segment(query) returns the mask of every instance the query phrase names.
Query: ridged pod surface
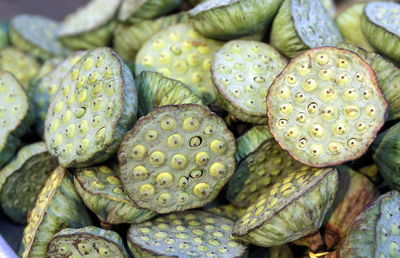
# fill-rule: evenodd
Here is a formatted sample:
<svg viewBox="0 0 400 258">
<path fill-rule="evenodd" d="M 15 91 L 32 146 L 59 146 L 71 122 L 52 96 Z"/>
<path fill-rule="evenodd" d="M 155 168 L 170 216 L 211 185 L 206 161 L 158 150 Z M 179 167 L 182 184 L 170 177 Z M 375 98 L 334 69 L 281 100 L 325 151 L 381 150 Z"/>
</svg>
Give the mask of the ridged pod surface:
<svg viewBox="0 0 400 258">
<path fill-rule="evenodd" d="M 212 82 L 210 68 L 214 52 L 219 49 L 222 43 L 204 37 L 194 30 L 191 25 L 185 24 L 179 24 L 170 27 L 155 34 L 143 45 L 136 57 L 135 72 L 137 77 L 143 71 L 149 71 L 158 72 L 166 77 L 180 81 L 190 88 L 196 95 L 202 98 L 205 104 L 210 104 L 216 99 L 216 90 Z"/>
<path fill-rule="evenodd" d="M 227 182 L 235 170 L 234 154 L 236 149 L 234 136 L 229 131 L 221 118 L 204 107 L 196 104 L 167 105 L 156 109 L 146 116 L 139 119 L 132 130 L 127 133 L 120 147 L 118 154 L 120 165 L 119 175 L 129 196 L 137 206 L 161 213 L 166 213 L 200 207 L 212 201 L 219 193 L 221 189 Z"/>
<path fill-rule="evenodd" d="M 120 179 L 116 176 L 116 172 L 112 169 L 104 165 L 97 167 L 89 167 L 75 171 L 74 181 L 75 187 L 78 193 L 87 207 L 94 212 L 101 222 L 109 224 L 114 224 L 127 223 L 131 224 L 136 223 L 140 223 L 150 219 L 156 215 L 156 214 L 150 211 L 136 207 L 131 201 L 125 192 Z"/>
<path fill-rule="evenodd" d="M 223 108 L 236 118 L 243 121 L 255 124 L 263 124 L 267 123 L 266 96 L 269 88 L 276 77 L 287 64 L 287 60 L 273 47 L 264 43 L 255 41 L 234 40 L 228 42 L 219 50 L 215 54 L 211 69 L 214 83 L 218 92 L 218 99 Z"/>
<path fill-rule="evenodd" d="M 26 223 L 26 217 L 29 211 L 34 207 L 36 199 L 50 174 L 57 166 L 57 160 L 48 153 L 46 146 L 44 142 L 38 142 L 25 146 L 19 150 L 15 159 L 9 163 L 0 172 L 0 201 L 3 212 L 12 220 L 17 223 L 24 224 Z"/>
<path fill-rule="evenodd" d="M 257 149 L 260 144 L 266 140 L 267 140 L 274 137 L 270 134 L 268 126 L 264 125 L 257 125 L 255 126 L 254 126 L 244 134 L 237 138 L 237 150 L 235 158 L 238 163 L 245 157 L 256 149 Z"/>
<path fill-rule="evenodd" d="M 44 138 L 50 153 L 58 158 L 61 165 L 65 167 L 82 167 L 101 162 L 109 158 L 117 149 L 124 133 L 135 123 L 137 114 L 137 94 L 135 84 L 130 70 L 110 48 L 98 48 L 87 53 L 70 69 L 63 79 L 59 89 L 51 101 L 45 123 L 45 129 Z"/>
<path fill-rule="evenodd" d="M 370 66 L 357 55 L 350 51 L 333 47 L 323 47 L 309 50 L 292 59 L 270 88 L 267 98 L 268 121 L 271 132 L 283 149 L 287 150 L 292 157 L 307 165 L 317 167 L 324 167 L 341 164 L 345 162 L 359 158 L 367 149 L 384 123 L 388 105 L 377 83 L 375 74 Z"/>
<path fill-rule="evenodd" d="M 157 219 L 140 224 L 131 225 L 128 231 L 127 237 L 128 246 L 132 254 L 137 258 L 154 257 L 219 257 L 223 258 L 240 257 L 246 257 L 247 247 L 243 244 L 232 239 L 231 235 L 233 224 L 231 220 L 203 211 L 191 211 L 189 212 L 175 213 L 156 218 Z"/>
<path fill-rule="evenodd" d="M 235 207 L 235 206 L 231 204 L 226 204 L 228 205 L 223 205 L 214 207 L 206 210 L 211 213 L 220 216 L 225 217 L 233 221 L 235 221 L 239 219 L 245 214 L 246 210 L 246 209 Z"/>
<path fill-rule="evenodd" d="M 99 228 L 92 226 L 80 228 L 81 229 L 66 228 L 57 233 L 51 241 L 50 241 L 46 255 L 47 258 L 72 257 L 99 257 L 122 258 L 126 258 L 130 257 L 120 236 L 116 233 L 112 231 Z"/>
</svg>

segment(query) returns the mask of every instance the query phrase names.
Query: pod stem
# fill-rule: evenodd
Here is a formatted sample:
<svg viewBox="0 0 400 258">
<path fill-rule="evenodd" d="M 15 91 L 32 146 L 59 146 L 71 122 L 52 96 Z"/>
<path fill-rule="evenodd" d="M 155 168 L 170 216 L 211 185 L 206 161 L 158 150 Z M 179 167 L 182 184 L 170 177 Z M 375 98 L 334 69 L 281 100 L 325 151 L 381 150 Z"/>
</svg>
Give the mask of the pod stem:
<svg viewBox="0 0 400 258">
<path fill-rule="evenodd" d="M 292 242 L 297 245 L 304 246 L 308 247 L 310 252 L 316 253 L 320 251 L 323 251 L 325 246 L 324 243 L 323 239 L 319 231 L 318 231 L 311 233 L 295 241 Z"/>
<path fill-rule="evenodd" d="M 329 250 L 338 245 L 341 239 L 340 233 L 338 229 L 332 225 L 328 224 L 325 228 L 325 230 L 323 236 L 323 240 L 327 249 Z"/>
</svg>

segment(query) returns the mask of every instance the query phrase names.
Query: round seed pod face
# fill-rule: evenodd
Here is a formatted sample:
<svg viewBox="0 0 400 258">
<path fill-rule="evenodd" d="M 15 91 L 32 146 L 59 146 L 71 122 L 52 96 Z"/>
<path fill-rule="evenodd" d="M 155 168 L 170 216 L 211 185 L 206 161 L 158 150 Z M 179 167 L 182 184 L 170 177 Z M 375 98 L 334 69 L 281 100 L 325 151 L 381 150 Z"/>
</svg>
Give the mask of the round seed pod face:
<svg viewBox="0 0 400 258">
<path fill-rule="evenodd" d="M 181 4 L 182 0 L 138 0 L 140 1 L 134 0 L 126 0 L 121 2 L 122 3 L 118 13 L 118 20 L 128 22 L 135 23 L 144 19 L 152 19 L 162 15 L 167 14 L 177 8 Z"/>
<path fill-rule="evenodd" d="M 257 149 L 259 145 L 263 142 L 268 139 L 272 138 L 274 137 L 270 134 L 268 126 L 262 125 L 257 125 L 259 126 L 254 126 L 248 131 L 244 134 L 237 138 L 237 144 L 236 161 L 239 162 L 245 157 L 256 149 Z"/>
<path fill-rule="evenodd" d="M 214 83 L 218 91 L 220 97 L 220 101 L 223 107 L 234 116 L 246 122 L 255 123 L 266 123 L 266 104 L 265 102 L 268 89 L 276 77 L 287 64 L 287 60 L 273 47 L 261 42 L 240 40 L 234 40 L 227 43 L 219 50 L 215 54 L 212 66 L 212 74 Z"/>
<path fill-rule="evenodd" d="M 82 167 L 103 161 L 111 156 L 116 150 L 123 134 L 132 126 L 136 119 L 137 109 L 137 94 L 132 75 L 127 67 L 110 48 L 99 48 L 89 52 L 76 63 L 63 78 L 60 88 L 53 97 L 46 117 L 44 137 L 50 153 L 58 158 L 60 163 L 66 167 Z"/>
<path fill-rule="evenodd" d="M 147 257 L 154 256 L 183 257 L 245 257 L 247 250 L 246 246 L 232 239 L 231 235 L 233 224 L 231 220 L 203 211 L 192 211 L 166 215 L 144 223 L 131 226 L 128 231 L 128 245 L 131 251 L 134 255 L 143 254 Z"/>
<path fill-rule="evenodd" d="M 188 24 L 178 24 L 159 32 L 149 39 L 141 48 L 136 57 L 135 72 L 137 76 L 143 71 L 149 71 L 158 72 L 166 77 L 180 81 L 190 88 L 196 95 L 202 98 L 205 104 L 212 103 L 216 97 L 216 91 L 211 78 L 210 68 L 214 52 L 221 46 L 220 42 L 205 38 L 198 33 Z"/>
<path fill-rule="evenodd" d="M 331 47 L 324 47 L 310 50 L 294 58 L 276 79 L 270 89 L 267 97 L 268 113 L 268 121 L 271 132 L 283 149 L 287 150 L 292 157 L 307 165 L 317 167 L 323 167 L 340 164 L 358 158 L 365 152 L 384 122 L 386 117 L 387 104 L 376 81 L 375 75 L 370 66 L 357 55 L 350 51 Z"/>
<path fill-rule="evenodd" d="M 215 198 L 234 172 L 235 166 L 234 156 L 235 152 L 235 140 L 231 132 L 227 128 L 222 119 L 202 106 L 193 104 L 182 104 L 184 105 L 166 106 L 156 109 L 138 121 L 133 129 L 127 133 L 121 145 L 118 155 L 120 163 L 119 175 L 130 197 L 137 206 L 161 213 L 166 213 L 204 206 Z"/>
</svg>

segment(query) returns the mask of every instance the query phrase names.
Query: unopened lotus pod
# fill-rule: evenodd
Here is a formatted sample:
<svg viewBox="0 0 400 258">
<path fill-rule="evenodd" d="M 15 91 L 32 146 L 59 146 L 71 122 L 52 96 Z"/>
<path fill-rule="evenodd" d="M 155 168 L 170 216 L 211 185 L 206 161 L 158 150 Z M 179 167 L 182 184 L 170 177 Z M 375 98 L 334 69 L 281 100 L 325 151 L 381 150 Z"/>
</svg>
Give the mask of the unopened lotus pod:
<svg viewBox="0 0 400 258">
<path fill-rule="evenodd" d="M 104 161 L 116 152 L 123 135 L 135 123 L 138 109 L 136 87 L 130 70 L 110 48 L 98 48 L 87 53 L 70 69 L 63 79 L 60 88 L 52 98 L 46 118 L 44 138 L 50 153 L 58 158 L 60 164 L 65 167 L 83 167 Z"/>
<path fill-rule="evenodd" d="M 133 24 L 139 22 L 143 20 L 156 18 L 163 15 L 167 14 L 176 9 L 180 6 L 182 0 L 126 0 L 121 2 L 122 3 L 118 13 L 118 19 L 123 22 Z"/>
<path fill-rule="evenodd" d="M 157 33 L 146 42 L 137 54 L 135 68 L 136 77 L 143 71 L 149 71 L 158 72 L 166 77 L 180 81 L 190 88 L 196 95 L 202 98 L 204 103 L 207 104 L 214 102 L 217 93 L 212 81 L 210 69 L 214 52 L 219 49 L 222 43 L 204 37 L 194 30 L 191 25 L 185 24 L 179 24 L 170 27 Z"/>
<path fill-rule="evenodd" d="M 265 124 L 267 121 L 266 102 L 266 96 L 269 88 L 276 77 L 287 64 L 287 60 L 273 47 L 264 43 L 255 41 L 233 40 L 225 44 L 221 49 L 216 52 L 212 65 L 212 74 L 214 83 L 218 92 L 218 99 L 222 107 L 237 119 L 254 124 Z"/>
<path fill-rule="evenodd" d="M 400 64 L 400 22 L 399 24 L 400 16 L 400 4 L 393 2 L 381 2 L 378 1 L 369 3 L 365 6 L 362 18 L 362 30 L 369 43 L 379 52 Z"/>
<path fill-rule="evenodd" d="M 220 216 L 225 217 L 232 220 L 233 221 L 235 221 L 239 219 L 245 214 L 246 210 L 246 209 L 235 207 L 235 206 L 231 204 L 226 204 L 228 205 L 223 205 L 217 206 L 209 209 L 205 209 L 209 212 Z"/>
<path fill-rule="evenodd" d="M 167 105 L 188 104 L 197 104 L 202 105 L 203 103 L 201 99 L 197 96 L 185 85 L 179 81 L 167 78 L 160 74 L 155 72 L 143 72 L 136 78 L 136 82 L 138 90 L 138 97 L 141 101 L 139 103 L 139 114 L 142 116 L 146 115 L 155 108 L 158 107 Z"/>
<path fill-rule="evenodd" d="M 86 6 L 80 8 L 76 11 L 68 16 L 62 21 L 60 30 L 58 34 L 60 40 L 64 45 L 73 50 L 90 49 L 107 45 L 111 39 L 114 28 L 116 23 L 115 18 L 116 14 L 122 0 L 92 0 L 86 4 Z"/>
<path fill-rule="evenodd" d="M 299 162 L 290 157 L 288 153 L 280 148 L 279 144 L 273 139 L 268 139 L 261 144 L 256 150 L 243 159 L 235 173 L 232 177 L 228 184 L 227 195 L 227 199 L 236 206 L 245 208 L 253 203 L 263 194 L 275 184 L 303 166 L 302 163 Z M 283 195 L 287 194 L 291 194 L 288 192 Z"/>
<path fill-rule="evenodd" d="M 4 21 L 0 21 L 0 49 L 5 47 L 8 46 L 9 42 L 9 27 L 8 22 Z"/>
<path fill-rule="evenodd" d="M 262 125 L 258 125 L 254 126 L 244 134 L 237 138 L 237 150 L 235 158 L 238 164 L 244 157 L 245 157 L 256 149 L 257 149 L 260 144 L 266 140 L 267 140 L 274 137 L 270 134 L 268 126 Z"/>
<path fill-rule="evenodd" d="M 85 204 L 91 211 L 93 211 L 103 224 L 140 223 L 150 219 L 156 215 L 156 214 L 148 210 L 139 208 L 134 205 L 125 192 L 121 182 L 117 176 L 114 170 L 106 166 L 101 166 L 97 167 L 91 167 L 77 170 L 75 173 L 74 180 L 75 188 Z"/>
<path fill-rule="evenodd" d="M 232 220 L 203 211 L 191 211 L 166 215 L 141 224 L 135 224 L 130 226 L 127 236 L 128 247 L 133 255 L 138 258 L 151 257 L 242 257 L 246 257 L 247 249 L 246 245 L 232 239 L 231 235 L 233 224 Z"/>
<path fill-rule="evenodd" d="M 18 151 L 17 157 L 1 170 L 0 171 L 0 202 L 4 213 L 16 223 L 25 224 L 27 213 L 34 207 L 36 199 L 50 174 L 57 166 L 57 160 L 48 153 L 46 146 L 44 142 L 38 142 L 25 146 Z"/>
<path fill-rule="evenodd" d="M 56 234 L 49 244 L 46 255 L 47 258 L 72 257 L 99 257 L 122 258 L 126 258 L 130 257 L 120 236 L 115 232 L 108 230 L 106 230 L 92 226 L 88 226 L 80 229 L 68 228 L 62 230 Z"/>
<path fill-rule="evenodd" d="M 34 257 L 45 257 L 49 243 L 56 233 L 65 228 L 81 228 L 92 224 L 90 217 L 83 203 L 74 188 L 71 176 L 66 169 L 58 166 L 51 174 L 47 180 L 36 201 L 35 206 L 28 215 L 28 224 L 24 230 L 22 241 L 19 252 L 19 256 L 23 258 Z"/>
<path fill-rule="evenodd" d="M 358 158 L 366 151 L 385 121 L 388 104 L 384 98 L 371 67 L 356 54 L 350 51 L 333 47 L 323 47 L 309 50 L 291 60 L 271 86 L 267 98 L 268 121 L 271 132 L 283 149 L 287 150 L 292 157 L 307 165 L 315 167 L 324 167 L 341 164 Z"/>
<path fill-rule="evenodd" d="M 330 207 L 334 201 L 338 186 L 338 174 L 336 170 L 332 168 L 319 169 L 315 168 L 304 167 L 292 173 L 284 179 L 276 184 L 262 195 L 248 208 L 246 213 L 240 220 L 236 221 L 233 231 L 233 236 L 248 243 L 266 247 L 284 244 L 298 239 L 316 231 L 320 228 Z"/>
<path fill-rule="evenodd" d="M 320 0 L 305 0 L 301 1 L 297 0 L 285 0 L 273 22 L 271 33 L 271 44 L 277 48 L 282 53 L 291 58 L 308 49 L 325 46 L 333 46 L 343 41 L 335 22 L 328 12 L 323 6 Z"/>
<path fill-rule="evenodd" d="M 400 249 L 400 193 L 397 191 L 392 191 L 382 195 L 370 204 L 368 208 L 363 211 L 354 221 L 352 226 L 344 242 L 339 251 L 341 257 L 363 257 L 367 258 L 378 257 L 385 257 L 394 258 L 399 257 Z"/>
<path fill-rule="evenodd" d="M 226 40 L 237 38 L 241 36 L 252 34 L 269 25 L 277 12 L 283 0 L 267 0 L 263 1 L 255 0 L 209 0 L 201 3 L 189 11 L 194 28 L 204 36 L 217 39 Z M 251 19 L 249 19 L 249 14 L 251 14 Z"/>
<path fill-rule="evenodd" d="M 119 150 L 118 155 L 120 164 L 119 175 L 129 196 L 137 206 L 160 213 L 167 213 L 201 207 L 215 199 L 222 188 L 232 175 L 235 169 L 234 153 L 236 149 L 234 136 L 228 129 L 222 119 L 201 105 L 190 104 L 164 106 L 154 110 L 146 116 L 138 120 L 133 129 L 126 134 Z"/>
<path fill-rule="evenodd" d="M 13 17 L 10 22 L 10 39 L 12 44 L 18 48 L 40 59 L 46 59 L 55 56 L 61 56 L 66 55 L 67 51 L 58 40 L 57 35 L 60 28 L 59 23 L 47 17 L 37 15 L 21 14 Z"/>
</svg>

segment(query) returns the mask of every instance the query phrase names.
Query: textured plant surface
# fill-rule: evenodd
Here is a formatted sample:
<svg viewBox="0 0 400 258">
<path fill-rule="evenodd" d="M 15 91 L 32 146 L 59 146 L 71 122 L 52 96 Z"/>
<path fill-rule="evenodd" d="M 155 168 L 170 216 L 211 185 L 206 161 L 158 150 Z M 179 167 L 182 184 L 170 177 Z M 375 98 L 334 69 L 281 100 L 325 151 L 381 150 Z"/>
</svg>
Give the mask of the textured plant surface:
<svg viewBox="0 0 400 258">
<path fill-rule="evenodd" d="M 237 148 L 236 155 L 235 157 L 237 162 L 239 162 L 245 157 L 256 149 L 261 143 L 270 138 L 274 137 L 270 134 L 268 126 L 262 125 L 257 125 L 259 126 L 254 126 L 244 134 L 237 138 Z"/>
<path fill-rule="evenodd" d="M 212 208 L 206 209 L 209 212 L 220 216 L 225 217 L 232 220 L 233 221 L 235 221 L 239 219 L 243 216 L 246 211 L 246 209 L 235 207 L 235 206 L 231 204 L 226 204 L 228 205 L 220 205 Z"/>
<path fill-rule="evenodd" d="M 8 22 L 4 21 L 0 21 L 0 49 L 6 47 L 9 43 L 9 29 Z"/>
</svg>

